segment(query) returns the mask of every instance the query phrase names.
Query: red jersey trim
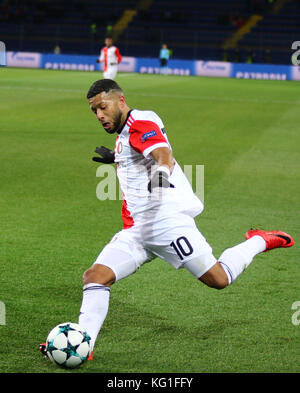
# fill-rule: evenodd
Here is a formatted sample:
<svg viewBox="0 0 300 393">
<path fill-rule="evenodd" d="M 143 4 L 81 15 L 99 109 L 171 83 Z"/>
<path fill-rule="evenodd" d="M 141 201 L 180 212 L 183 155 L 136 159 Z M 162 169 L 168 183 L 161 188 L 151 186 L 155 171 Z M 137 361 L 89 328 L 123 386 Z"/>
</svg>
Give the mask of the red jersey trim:
<svg viewBox="0 0 300 393">
<path fill-rule="evenodd" d="M 123 202 L 121 210 L 121 215 L 123 222 L 123 229 L 127 229 L 133 226 L 134 226 L 134 221 L 132 217 L 131 218 L 131 214 L 129 211 L 127 207 L 127 203 L 125 199 L 123 199 Z"/>
<path fill-rule="evenodd" d="M 115 56 L 116 54 L 118 64 L 122 61 L 122 57 L 120 53 L 118 48 L 116 46 L 115 52 Z"/>
<path fill-rule="evenodd" d="M 130 136 L 129 139 L 129 143 L 134 150 L 141 154 L 143 154 L 145 150 L 154 145 L 163 143 L 168 145 L 167 141 L 158 125 L 152 121 L 144 120 L 135 120 L 131 125 L 129 129 Z"/>
<path fill-rule="evenodd" d="M 131 114 L 130 115 L 127 121 L 126 125 L 128 125 L 130 127 L 133 123 L 135 121 Z"/>
<path fill-rule="evenodd" d="M 107 52 L 108 48 L 106 47 L 105 47 L 101 50 L 103 50 L 104 56 L 104 71 L 107 71 Z"/>
</svg>

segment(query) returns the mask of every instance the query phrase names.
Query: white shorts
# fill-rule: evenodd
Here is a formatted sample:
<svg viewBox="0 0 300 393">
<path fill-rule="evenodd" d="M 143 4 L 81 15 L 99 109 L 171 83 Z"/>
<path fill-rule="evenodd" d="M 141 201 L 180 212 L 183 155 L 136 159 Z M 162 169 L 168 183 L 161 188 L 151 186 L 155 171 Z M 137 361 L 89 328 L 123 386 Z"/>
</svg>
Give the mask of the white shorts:
<svg viewBox="0 0 300 393">
<path fill-rule="evenodd" d="M 108 67 L 106 71 L 104 71 L 104 78 L 107 79 L 113 79 L 115 78 L 117 73 L 118 67 L 117 65 L 113 66 Z"/>
<path fill-rule="evenodd" d="M 177 214 L 176 217 L 167 217 L 155 222 L 151 225 L 143 226 L 136 226 L 122 230 L 115 235 L 110 242 L 103 249 L 94 263 L 104 265 L 112 269 L 116 277 L 116 281 L 120 280 L 134 273 L 145 263 L 159 257 L 167 262 L 177 269 L 185 267 L 194 275 L 199 278 L 213 266 L 216 262 L 216 258 L 213 256 L 211 247 L 196 226 L 194 219 L 187 215 L 183 214 Z"/>
</svg>

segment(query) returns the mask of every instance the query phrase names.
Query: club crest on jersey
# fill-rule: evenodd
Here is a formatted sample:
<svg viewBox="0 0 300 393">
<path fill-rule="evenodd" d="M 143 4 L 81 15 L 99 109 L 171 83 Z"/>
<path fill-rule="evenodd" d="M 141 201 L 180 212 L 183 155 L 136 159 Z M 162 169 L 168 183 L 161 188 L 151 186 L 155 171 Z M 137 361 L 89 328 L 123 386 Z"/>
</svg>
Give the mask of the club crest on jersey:
<svg viewBox="0 0 300 393">
<path fill-rule="evenodd" d="M 149 138 L 153 136 L 157 135 L 156 131 L 154 130 L 147 132 L 142 135 L 140 139 L 143 144 L 148 138 Z"/>
<path fill-rule="evenodd" d="M 123 149 L 122 144 L 122 142 L 120 141 L 117 146 L 117 153 L 120 154 L 121 153 Z"/>
</svg>

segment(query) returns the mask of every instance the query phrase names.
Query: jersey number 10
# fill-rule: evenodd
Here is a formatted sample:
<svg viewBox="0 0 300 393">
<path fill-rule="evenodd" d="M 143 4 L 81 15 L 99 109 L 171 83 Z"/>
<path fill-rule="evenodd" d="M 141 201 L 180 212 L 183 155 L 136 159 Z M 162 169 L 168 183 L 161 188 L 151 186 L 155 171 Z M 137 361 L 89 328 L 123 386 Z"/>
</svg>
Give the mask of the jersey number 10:
<svg viewBox="0 0 300 393">
<path fill-rule="evenodd" d="M 185 257 L 191 255 L 193 252 L 194 251 L 189 241 L 188 240 L 185 236 L 181 236 L 174 242 L 170 243 L 170 246 L 173 247 L 180 259 L 183 260 L 184 258 Z"/>
</svg>

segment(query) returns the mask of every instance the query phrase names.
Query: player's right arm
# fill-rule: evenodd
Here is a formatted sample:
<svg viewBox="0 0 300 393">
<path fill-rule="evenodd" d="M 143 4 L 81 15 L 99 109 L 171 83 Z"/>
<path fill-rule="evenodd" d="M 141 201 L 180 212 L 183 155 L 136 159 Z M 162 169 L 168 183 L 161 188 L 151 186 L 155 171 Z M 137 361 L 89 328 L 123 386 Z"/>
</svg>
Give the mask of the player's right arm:
<svg viewBox="0 0 300 393">
<path fill-rule="evenodd" d="M 100 55 L 98 59 L 95 61 L 98 63 L 103 63 L 104 61 L 104 50 L 102 49 L 100 53 Z"/>
</svg>

